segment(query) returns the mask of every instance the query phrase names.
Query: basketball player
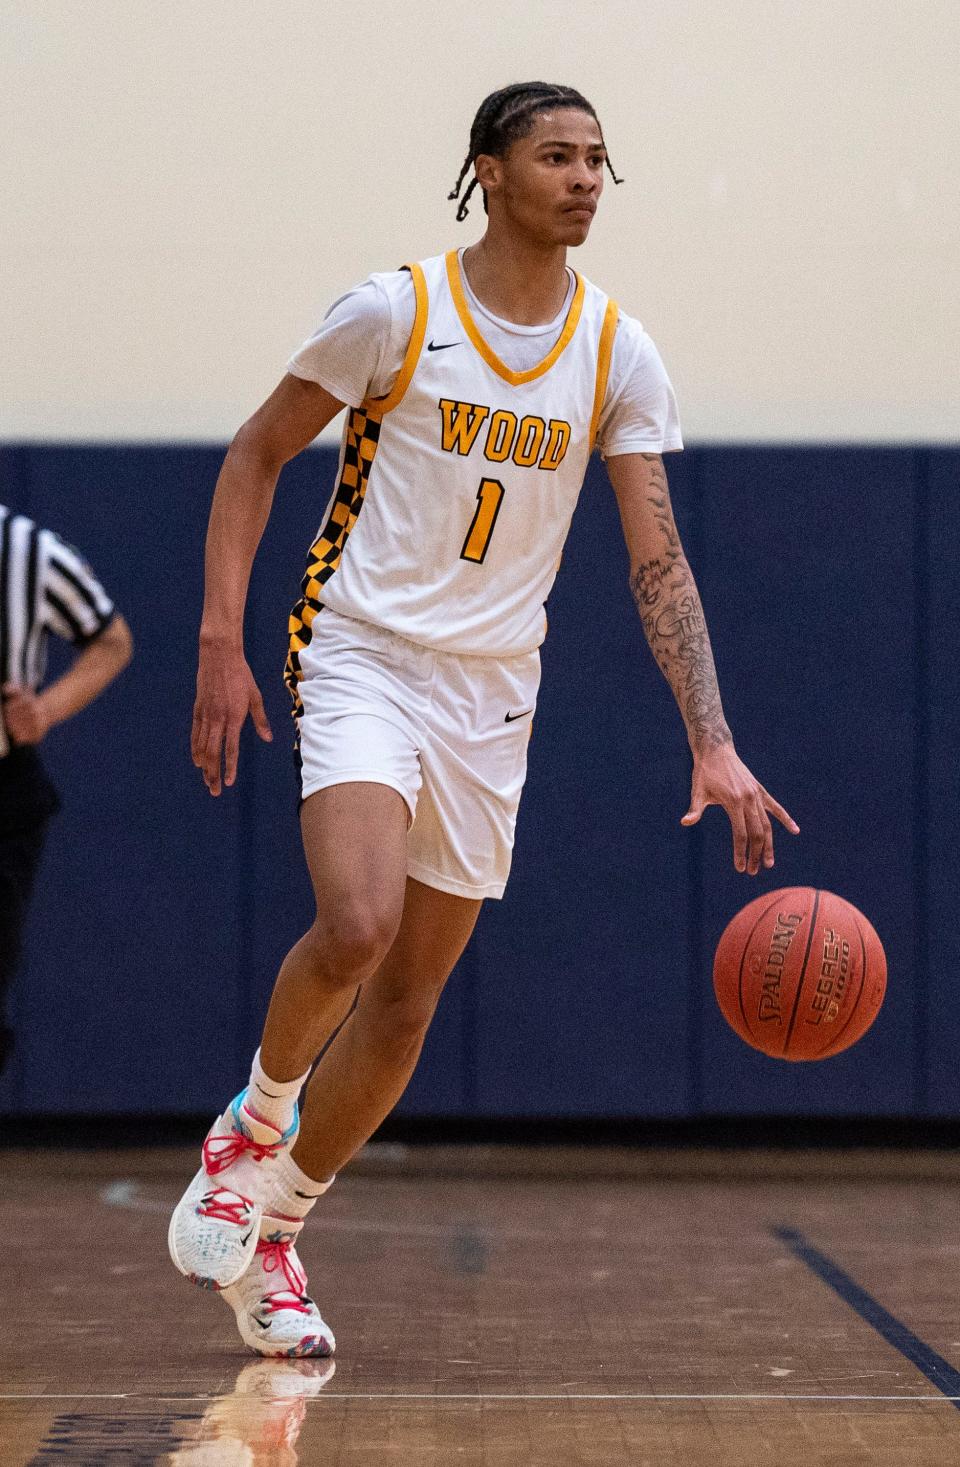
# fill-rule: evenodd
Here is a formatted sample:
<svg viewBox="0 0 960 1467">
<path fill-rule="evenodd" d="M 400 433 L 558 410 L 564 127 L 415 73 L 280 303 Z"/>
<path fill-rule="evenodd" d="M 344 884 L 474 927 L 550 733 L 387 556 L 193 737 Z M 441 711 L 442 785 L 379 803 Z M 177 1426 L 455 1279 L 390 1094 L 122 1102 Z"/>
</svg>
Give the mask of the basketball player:
<svg viewBox="0 0 960 1467">
<path fill-rule="evenodd" d="M 458 221 L 479 186 L 489 221 L 483 238 L 467 248 L 370 279 L 336 304 L 318 332 L 297 352 L 277 390 L 236 435 L 224 463 L 211 512 L 192 754 L 213 796 L 236 779 L 239 731 L 248 711 L 261 738 L 272 737 L 241 643 L 249 572 L 282 467 L 347 405 L 338 476 L 292 617 L 287 672 L 298 732 L 302 837 L 316 898 L 316 918 L 281 966 L 249 1085 L 214 1124 L 203 1148 L 203 1165 L 172 1216 L 168 1241 L 175 1265 L 198 1285 L 225 1291 L 244 1340 L 261 1354 L 324 1355 L 335 1343 L 312 1298 L 294 1244 L 309 1209 L 397 1102 L 409 1080 L 443 985 L 470 937 L 483 899 L 500 897 L 506 881 L 537 693 L 546 601 L 592 448 L 604 451 L 629 550 L 631 583 L 646 636 L 681 708 L 693 757 L 692 799 L 683 824 L 696 824 L 708 804 L 721 804 L 732 822 L 735 866 L 752 874 L 774 862 L 770 814 L 795 833 L 798 827 L 739 760 L 724 716 L 701 603 L 674 524 L 661 452 L 682 447 L 671 386 L 652 341 L 603 292 L 567 267 L 567 250 L 586 241 L 610 166 L 595 109 L 571 88 L 531 82 L 501 89 L 479 107 L 454 199 L 472 166 Z M 296 1101 L 317 1055 L 339 1024 L 343 1025 L 309 1083 L 301 1122 Z"/>
</svg>

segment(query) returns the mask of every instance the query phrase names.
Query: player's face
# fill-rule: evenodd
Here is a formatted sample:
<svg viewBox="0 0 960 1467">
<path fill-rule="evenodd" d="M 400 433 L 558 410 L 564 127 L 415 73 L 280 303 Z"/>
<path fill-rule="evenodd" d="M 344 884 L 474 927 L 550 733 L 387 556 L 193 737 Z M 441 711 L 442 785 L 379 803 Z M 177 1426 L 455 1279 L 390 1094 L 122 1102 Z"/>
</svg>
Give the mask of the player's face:
<svg viewBox="0 0 960 1467">
<path fill-rule="evenodd" d="M 513 225 L 544 244 L 574 246 L 585 242 L 603 189 L 606 154 L 597 122 L 589 113 L 574 109 L 563 108 L 536 114 L 530 134 L 513 143 L 503 158 L 495 160 L 497 179 L 489 191 L 490 207 L 501 205 Z"/>
</svg>

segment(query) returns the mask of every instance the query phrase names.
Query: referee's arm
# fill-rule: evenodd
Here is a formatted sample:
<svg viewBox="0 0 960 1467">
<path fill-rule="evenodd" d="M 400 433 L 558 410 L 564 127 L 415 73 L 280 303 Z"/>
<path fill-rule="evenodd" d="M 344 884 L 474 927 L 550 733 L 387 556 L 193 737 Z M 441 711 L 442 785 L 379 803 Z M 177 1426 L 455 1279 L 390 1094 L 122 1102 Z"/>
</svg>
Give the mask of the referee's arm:
<svg viewBox="0 0 960 1467">
<path fill-rule="evenodd" d="M 39 743 L 51 728 L 69 719 L 88 705 L 109 685 L 131 660 L 133 648 L 132 634 L 123 616 L 115 612 L 106 626 L 84 646 L 66 672 L 38 693 L 11 684 L 3 688 L 3 717 L 8 732 L 18 745 Z"/>
</svg>

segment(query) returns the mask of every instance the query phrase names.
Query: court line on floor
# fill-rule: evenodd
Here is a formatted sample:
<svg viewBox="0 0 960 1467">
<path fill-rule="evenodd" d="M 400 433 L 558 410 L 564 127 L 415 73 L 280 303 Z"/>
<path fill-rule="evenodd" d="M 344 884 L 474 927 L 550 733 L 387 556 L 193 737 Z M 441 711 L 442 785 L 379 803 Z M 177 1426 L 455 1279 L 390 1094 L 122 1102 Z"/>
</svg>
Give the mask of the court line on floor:
<svg viewBox="0 0 960 1467">
<path fill-rule="evenodd" d="M 773 1235 L 785 1245 L 867 1323 L 929 1380 L 932 1385 L 960 1411 L 960 1372 L 886 1309 L 830 1258 L 816 1248 L 797 1230 L 780 1226 L 772 1228 Z"/>
<path fill-rule="evenodd" d="M 885 1403 L 951 1405 L 960 1407 L 960 1396 L 934 1395 L 914 1395 L 734 1393 L 571 1393 L 565 1392 L 512 1394 L 508 1393 L 378 1392 L 333 1392 L 324 1390 L 310 1400 L 367 1401 L 492 1401 L 515 1402 L 560 1401 L 588 1402 L 596 1401 L 707 1402 L 768 1402 L 775 1403 L 805 1401 L 821 1403 Z M 0 1401 L 137 1400 L 170 1404 L 203 1402 L 208 1403 L 232 1398 L 230 1392 L 213 1395 L 152 1395 L 133 1392 L 103 1394 L 79 1393 L 45 1393 L 0 1394 Z"/>
<path fill-rule="evenodd" d="M 466 1225 L 453 1223 L 444 1225 L 410 1224 L 401 1221 L 381 1222 L 359 1219 L 345 1221 L 319 1216 L 314 1211 L 310 1220 L 311 1230 L 396 1236 L 401 1235 L 454 1241 Z M 170 1217 L 171 1204 L 141 1195 L 139 1184 L 129 1180 L 119 1179 L 101 1187 L 99 1198 L 105 1205 Z M 490 1242 L 503 1240 L 553 1243 L 557 1241 L 557 1234 L 530 1229 L 479 1227 L 469 1224 L 471 1235 L 478 1241 Z M 577 1240 L 603 1241 L 608 1234 L 602 1229 L 592 1228 L 577 1231 Z"/>
</svg>

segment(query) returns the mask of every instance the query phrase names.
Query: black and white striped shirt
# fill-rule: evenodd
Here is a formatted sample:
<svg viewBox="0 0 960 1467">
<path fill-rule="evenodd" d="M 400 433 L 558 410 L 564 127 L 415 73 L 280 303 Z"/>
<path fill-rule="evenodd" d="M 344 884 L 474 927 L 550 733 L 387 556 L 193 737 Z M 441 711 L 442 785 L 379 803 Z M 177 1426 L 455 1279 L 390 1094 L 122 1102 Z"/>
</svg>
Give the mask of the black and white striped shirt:
<svg viewBox="0 0 960 1467">
<path fill-rule="evenodd" d="M 47 639 L 51 632 L 80 648 L 93 641 L 114 617 L 114 605 L 80 554 L 51 530 L 40 528 L 24 515 L 17 515 L 0 503 L 0 683 L 36 690 L 42 681 L 46 665 Z M 8 754 L 10 746 L 0 715 L 0 758 Z"/>
</svg>

